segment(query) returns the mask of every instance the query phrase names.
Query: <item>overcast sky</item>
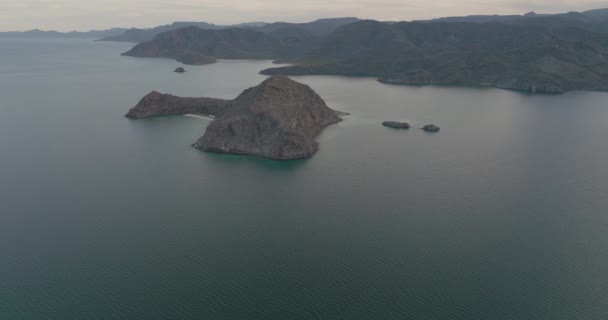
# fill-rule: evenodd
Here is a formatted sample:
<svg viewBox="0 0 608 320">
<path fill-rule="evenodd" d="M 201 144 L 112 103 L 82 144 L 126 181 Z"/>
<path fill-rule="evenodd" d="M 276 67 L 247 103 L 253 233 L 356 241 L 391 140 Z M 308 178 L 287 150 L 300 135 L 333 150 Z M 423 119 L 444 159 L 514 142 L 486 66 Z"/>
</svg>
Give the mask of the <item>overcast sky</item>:
<svg viewBox="0 0 608 320">
<path fill-rule="evenodd" d="M 351 16 L 381 20 L 407 20 L 471 14 L 519 14 L 531 11 L 550 13 L 587 10 L 597 8 L 608 7 L 608 0 L 365 0 L 0 0 L 0 31 L 38 29 L 62 31 L 100 29 L 115 27 L 149 27 L 169 23 L 173 21 L 204 21 L 219 24 L 228 24 L 252 21 L 260 21 L 273 22 L 278 21 L 301 22 L 327 17 Z"/>
</svg>

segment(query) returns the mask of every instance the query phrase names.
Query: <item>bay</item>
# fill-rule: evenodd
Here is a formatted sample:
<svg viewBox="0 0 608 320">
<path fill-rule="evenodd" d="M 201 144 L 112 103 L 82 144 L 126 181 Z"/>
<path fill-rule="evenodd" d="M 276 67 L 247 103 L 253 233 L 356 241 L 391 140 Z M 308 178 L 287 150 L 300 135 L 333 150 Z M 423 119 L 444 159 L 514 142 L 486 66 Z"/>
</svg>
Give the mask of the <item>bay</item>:
<svg viewBox="0 0 608 320">
<path fill-rule="evenodd" d="M 206 121 L 181 116 L 134 121 L 122 117 L 142 96 L 152 90 L 184 96 L 231 98 L 266 78 L 257 72 L 273 65 L 267 61 L 227 61 L 205 66 L 187 66 L 185 75 L 171 72 L 179 64 L 170 60 L 120 57 L 129 44 L 98 42 L 88 39 L 0 39 L 0 319 L 537 319 L 606 319 L 608 315 L 608 152 L 608 93 L 575 91 L 560 96 L 534 95 L 483 88 L 389 86 L 371 79 L 322 76 L 293 77 L 316 90 L 332 108 L 351 113 L 344 122 L 327 128 L 318 139 L 322 150 L 312 159 L 287 162 L 199 152 L 190 146 L 204 131 Z M 380 124 L 386 120 L 408 121 L 415 127 L 408 131 L 389 130 Z M 429 123 L 441 125 L 442 132 L 430 135 L 416 128 Z"/>
</svg>

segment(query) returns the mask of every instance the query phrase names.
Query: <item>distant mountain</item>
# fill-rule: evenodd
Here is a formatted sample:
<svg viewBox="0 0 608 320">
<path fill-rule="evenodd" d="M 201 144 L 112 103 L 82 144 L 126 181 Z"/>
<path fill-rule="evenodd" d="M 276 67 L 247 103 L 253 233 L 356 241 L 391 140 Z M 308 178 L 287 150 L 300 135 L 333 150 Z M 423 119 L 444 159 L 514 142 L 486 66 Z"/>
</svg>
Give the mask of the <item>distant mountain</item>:
<svg viewBox="0 0 608 320">
<path fill-rule="evenodd" d="M 607 20 L 608 20 L 608 9 L 598 9 L 594 10 L 591 10 L 581 13 L 590 19 L 594 20 L 597 22 L 601 22 Z"/>
<path fill-rule="evenodd" d="M 530 12 L 523 15 L 471 15 L 467 16 L 445 17 L 428 20 L 416 20 L 412 22 L 463 22 L 476 23 L 499 22 L 503 22 L 507 21 L 523 19 L 528 18 L 534 18 L 544 16 L 549 16 L 546 14 L 538 14 L 534 12 Z"/>
<path fill-rule="evenodd" d="M 28 31 L 20 32 L 0 32 L 0 37 L 40 38 L 96 38 L 107 37 L 122 34 L 126 29 L 120 28 L 112 28 L 114 29 L 102 30 L 94 30 L 86 32 L 79 32 L 75 31 L 71 32 L 44 31 L 36 29 Z"/>
<path fill-rule="evenodd" d="M 175 30 L 186 27 L 198 27 L 204 29 L 219 29 L 223 27 L 204 22 L 175 22 L 169 25 L 164 25 L 149 29 L 141 29 L 133 28 L 126 30 L 121 34 L 105 37 L 99 40 L 101 41 L 130 42 L 138 43 L 152 40 L 157 35 L 164 32 Z"/>
<path fill-rule="evenodd" d="M 279 22 L 275 23 L 253 22 L 231 25 L 219 25 L 203 22 L 175 22 L 171 24 L 148 29 L 130 29 L 121 34 L 103 38 L 99 40 L 102 41 L 131 42 L 138 43 L 154 40 L 152 39 L 163 32 L 171 31 L 186 27 L 196 27 L 208 30 L 218 30 L 234 28 L 243 28 L 261 32 L 270 33 L 289 28 L 294 28 L 306 31 L 316 35 L 322 35 L 331 33 L 337 28 L 346 24 L 358 21 L 360 20 L 356 18 L 332 18 L 330 19 L 321 19 L 307 23 L 293 23 Z"/>
<path fill-rule="evenodd" d="M 317 35 L 323 35 L 328 34 L 334 31 L 338 28 L 344 25 L 360 21 L 360 19 L 352 17 L 346 17 L 344 18 L 338 18 L 320 19 L 312 22 L 304 23 L 293 23 L 279 22 L 267 24 L 263 26 L 256 28 L 251 28 L 254 30 L 264 32 L 274 32 L 279 31 L 282 29 L 291 28 L 295 28 L 303 30 L 311 33 Z"/>
<path fill-rule="evenodd" d="M 570 13 L 561 14 L 540 16 L 533 19 L 522 19 L 505 21 L 504 23 L 517 26 L 542 29 L 546 32 L 552 32 L 557 29 L 572 28 L 577 28 L 600 33 L 608 33 L 608 17 L 604 18 L 600 15 L 589 14 L 586 12 L 581 13 L 575 12 L 568 12 Z"/>
<path fill-rule="evenodd" d="M 475 15 L 456 17 L 445 17 L 428 20 L 418 20 L 413 22 L 444 22 L 449 23 L 458 22 L 477 23 L 500 22 L 518 25 L 529 25 L 543 26 L 547 28 L 560 27 L 567 25 L 588 29 L 600 32 L 608 32 L 608 29 L 605 28 L 608 21 L 608 9 L 598 9 L 581 12 L 573 12 L 558 14 L 538 14 L 534 12 L 530 12 L 523 15 Z"/>
<path fill-rule="evenodd" d="M 196 27 L 207 30 L 219 30 L 235 28 L 243 28 L 266 33 L 274 33 L 283 29 L 296 29 L 308 32 L 314 35 L 325 35 L 330 33 L 339 27 L 360 20 L 356 18 L 346 17 L 348 18 L 338 18 L 320 19 L 312 22 L 304 23 L 295 23 L 279 22 L 275 23 L 255 22 L 250 22 L 232 25 L 217 25 L 205 22 L 176 22 L 169 24 L 147 29 L 133 28 L 129 29 L 121 28 L 116 28 L 107 30 L 82 32 L 69 32 L 65 33 L 54 31 L 48 31 L 34 30 L 22 32 L 0 32 L 0 37 L 59 38 L 96 38 L 100 41 L 127 42 L 139 43 L 153 40 L 158 35 L 162 33 L 188 27 Z"/>
<path fill-rule="evenodd" d="M 263 32 L 242 28 L 235 28 L 215 30 L 207 30 L 196 27 L 189 27 L 163 33 L 155 37 L 153 41 L 141 43 L 122 55 L 138 57 L 162 57 L 175 59 L 186 64 L 204 64 L 213 63 L 216 58 L 225 59 L 259 59 L 294 58 L 298 56 L 309 48 L 317 45 L 320 39 L 305 31 L 297 28 L 288 28 L 272 32 Z"/>
</svg>

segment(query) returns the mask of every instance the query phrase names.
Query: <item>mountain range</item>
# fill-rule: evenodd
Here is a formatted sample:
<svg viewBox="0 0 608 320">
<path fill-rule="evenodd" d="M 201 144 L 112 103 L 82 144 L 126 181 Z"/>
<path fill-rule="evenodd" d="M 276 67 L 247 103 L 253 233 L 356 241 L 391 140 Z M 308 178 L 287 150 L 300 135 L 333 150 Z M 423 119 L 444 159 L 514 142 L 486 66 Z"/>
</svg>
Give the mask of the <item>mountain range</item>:
<svg viewBox="0 0 608 320">
<path fill-rule="evenodd" d="M 238 28 L 242 28 L 267 33 L 271 33 L 280 30 L 290 28 L 301 30 L 317 35 L 321 35 L 329 33 L 342 25 L 359 21 L 359 19 L 350 17 L 344 18 L 336 18 L 320 19 L 315 21 L 304 23 L 299 23 L 277 22 L 273 23 L 259 22 L 250 22 L 231 25 L 218 25 L 206 22 L 174 22 L 170 24 L 145 29 L 137 28 L 116 28 L 104 30 L 93 30 L 85 32 L 65 32 L 34 30 L 19 32 L 0 32 L 0 37 L 18 37 L 41 38 L 94 38 L 100 41 L 123 42 L 129 42 L 138 43 L 152 40 L 158 35 L 165 32 L 172 31 L 187 27 L 195 27 L 207 30 L 218 30 Z"/>
<path fill-rule="evenodd" d="M 307 23 L 266 23 L 258 22 L 224 26 L 201 22 L 179 22 L 150 29 L 114 29 L 102 31 L 62 33 L 33 30 L 20 36 L 77 37 L 99 36 L 106 41 L 125 41 L 139 43 L 123 55 L 137 57 L 161 57 L 175 59 L 183 63 L 192 65 L 213 63 L 218 59 L 265 59 L 290 64 L 261 71 L 266 75 L 327 75 L 372 76 L 388 84 L 492 86 L 501 88 L 534 92 L 557 93 L 573 90 L 595 90 L 608 91 L 608 8 L 588 11 L 558 14 L 490 15 L 440 18 L 432 20 L 407 22 L 384 22 L 351 18 L 322 19 Z M 6 36 L 16 35 L 11 33 L 0 34 Z"/>
<path fill-rule="evenodd" d="M 127 30 L 123 28 L 111 28 L 113 29 L 101 30 L 94 30 L 82 32 L 77 31 L 67 32 L 49 31 L 45 31 L 37 29 L 26 31 L 22 31 L 0 32 L 0 38 L 46 38 L 96 38 L 94 39 L 116 36 L 123 33 Z"/>
<path fill-rule="evenodd" d="M 133 28 L 126 30 L 122 33 L 101 38 L 100 41 L 127 42 L 131 42 L 138 43 L 152 40 L 156 36 L 161 33 L 187 27 L 196 27 L 204 29 L 214 30 L 232 28 L 250 28 L 263 26 L 267 23 L 260 22 L 256 22 L 233 25 L 217 25 L 205 22 L 174 22 L 174 23 L 147 29 L 143 29 Z"/>
<path fill-rule="evenodd" d="M 212 30 L 191 27 L 183 28 L 159 34 L 151 41 L 138 44 L 123 55 L 139 57 L 162 57 L 176 59 L 186 64 L 209 64 L 218 59 L 269 59 L 288 62 L 292 65 L 262 70 L 263 75 L 340 75 L 377 77 L 382 82 L 394 84 L 425 85 L 429 84 L 448 85 L 492 86 L 501 88 L 534 92 L 559 93 L 571 90 L 597 90 L 608 91 L 608 10 L 594 10 L 581 13 L 572 12 L 564 14 L 548 15 L 529 14 L 482 20 L 477 16 L 435 21 L 403 22 L 384 22 L 365 20 L 342 24 L 330 24 L 324 29 L 313 31 L 296 24 L 269 27 L 216 29 Z M 315 28 L 321 28 L 319 23 L 315 21 Z"/>
<path fill-rule="evenodd" d="M 149 29 L 130 29 L 119 35 L 102 38 L 101 41 L 109 41 L 132 42 L 138 43 L 153 40 L 154 37 L 164 32 L 171 31 L 186 27 L 197 27 L 206 30 L 220 30 L 237 28 L 241 28 L 266 33 L 270 33 L 291 28 L 309 32 L 316 35 L 328 34 L 337 28 L 343 25 L 359 21 L 357 18 L 332 18 L 328 19 L 321 19 L 306 23 L 296 23 L 278 22 L 272 23 L 256 22 L 252 22 L 233 25 L 217 25 L 204 22 L 176 22 L 172 24 L 157 27 Z"/>
</svg>

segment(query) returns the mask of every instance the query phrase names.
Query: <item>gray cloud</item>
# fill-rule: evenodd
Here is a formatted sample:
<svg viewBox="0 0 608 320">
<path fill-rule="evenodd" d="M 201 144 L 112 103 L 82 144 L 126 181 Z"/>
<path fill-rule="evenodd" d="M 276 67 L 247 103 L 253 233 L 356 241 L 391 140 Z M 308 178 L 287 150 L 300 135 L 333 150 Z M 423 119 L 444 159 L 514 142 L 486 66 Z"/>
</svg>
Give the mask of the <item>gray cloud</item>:
<svg viewBox="0 0 608 320">
<path fill-rule="evenodd" d="M 324 17 L 353 16 L 383 20 L 406 20 L 430 18 L 444 16 L 474 14 L 518 14 L 530 11 L 544 12 L 549 13 L 571 11 L 580 11 L 595 8 L 608 7 L 608 1 L 587 0 L 433 0 L 298 0 L 60 0 L 0 0 L 0 30 L 23 30 L 35 28 L 62 30 L 60 31 L 97 29 L 113 27 L 148 27 L 176 21 L 205 21 L 222 24 L 250 21 L 285 21 L 302 22 Z"/>
</svg>

